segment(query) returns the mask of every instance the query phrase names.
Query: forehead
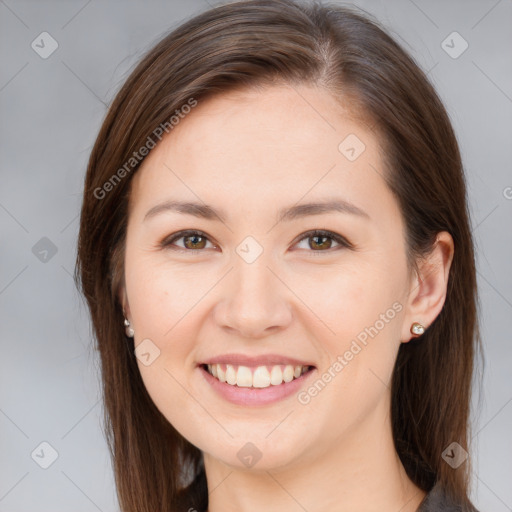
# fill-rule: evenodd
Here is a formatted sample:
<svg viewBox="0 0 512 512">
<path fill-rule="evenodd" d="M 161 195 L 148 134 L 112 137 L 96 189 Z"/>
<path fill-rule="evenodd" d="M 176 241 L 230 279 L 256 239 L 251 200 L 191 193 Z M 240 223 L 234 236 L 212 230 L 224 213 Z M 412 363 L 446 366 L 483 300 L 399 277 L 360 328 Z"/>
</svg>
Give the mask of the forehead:
<svg viewBox="0 0 512 512">
<path fill-rule="evenodd" d="M 305 164 L 317 160 L 320 152 L 335 157 L 339 156 L 339 143 L 350 133 L 356 134 L 368 144 L 372 145 L 371 134 L 353 120 L 351 112 L 344 108 L 325 90 L 311 87 L 283 85 L 258 89 L 232 91 L 201 101 L 172 131 L 167 138 L 167 149 L 176 159 L 184 155 L 191 163 L 214 159 L 243 168 L 249 168 L 259 165 L 261 169 L 277 167 L 281 163 L 294 163 L 293 172 L 305 158 Z"/>
<path fill-rule="evenodd" d="M 384 181 L 380 150 L 376 136 L 325 90 L 306 86 L 290 86 L 284 85 L 260 89 L 233 91 L 212 97 L 197 104 L 148 155 L 133 179 L 131 201 L 148 205 L 175 195 L 214 204 L 230 204 L 267 209 L 274 203 L 296 203 L 307 194 L 308 200 L 338 191 L 341 195 L 371 209 L 371 197 L 364 199 L 371 191 L 375 197 L 383 199 Z"/>
</svg>

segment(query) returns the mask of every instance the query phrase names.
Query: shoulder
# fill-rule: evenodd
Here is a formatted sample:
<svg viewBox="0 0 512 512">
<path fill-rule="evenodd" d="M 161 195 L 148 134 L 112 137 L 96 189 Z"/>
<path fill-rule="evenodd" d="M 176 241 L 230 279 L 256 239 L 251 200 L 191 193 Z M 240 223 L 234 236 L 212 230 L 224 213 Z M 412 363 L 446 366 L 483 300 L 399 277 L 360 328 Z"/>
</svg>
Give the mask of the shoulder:
<svg viewBox="0 0 512 512">
<path fill-rule="evenodd" d="M 432 489 L 425 497 L 417 511 L 418 512 L 480 512 L 471 504 L 468 505 L 455 502 L 447 495 L 439 484 L 436 484 Z"/>
</svg>

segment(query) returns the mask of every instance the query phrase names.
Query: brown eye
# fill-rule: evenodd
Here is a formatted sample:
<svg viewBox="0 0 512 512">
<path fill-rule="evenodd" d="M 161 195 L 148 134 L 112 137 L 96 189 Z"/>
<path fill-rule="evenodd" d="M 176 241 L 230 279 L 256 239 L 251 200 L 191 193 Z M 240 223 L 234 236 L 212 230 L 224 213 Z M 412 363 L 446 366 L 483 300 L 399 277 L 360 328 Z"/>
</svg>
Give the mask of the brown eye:
<svg viewBox="0 0 512 512">
<path fill-rule="evenodd" d="M 184 243 L 185 247 L 189 248 L 190 249 L 201 249 L 205 247 L 206 240 L 205 237 L 203 237 L 199 235 L 191 235 L 182 237 L 185 241 Z"/>
<path fill-rule="evenodd" d="M 305 240 L 309 240 L 307 247 L 308 248 L 313 250 L 308 252 L 325 252 L 332 248 L 333 244 L 333 241 L 341 247 L 351 248 L 351 244 L 341 236 L 332 232 L 321 230 L 316 230 L 304 234 L 304 236 L 299 240 L 299 244 Z"/>
<path fill-rule="evenodd" d="M 313 242 L 309 244 L 312 249 L 329 249 L 331 246 L 333 241 L 331 237 L 320 235 L 316 235 L 312 237 L 309 237 L 309 240 L 313 240 Z"/>
<path fill-rule="evenodd" d="M 192 230 L 180 232 L 165 240 L 160 243 L 162 248 L 172 248 L 173 245 L 179 250 L 199 251 L 206 248 L 206 245 L 209 240 L 203 232 Z M 183 240 L 183 245 L 176 245 L 175 242 L 179 240 Z"/>
<path fill-rule="evenodd" d="M 211 242 L 207 236 L 202 232 L 194 230 L 185 230 L 177 233 L 166 239 L 159 244 L 163 248 L 168 248 L 173 250 L 193 252 L 196 251 L 201 251 L 208 248 L 206 244 Z M 338 244 L 339 248 L 350 248 L 353 246 L 343 237 L 333 232 L 322 230 L 314 230 L 303 234 L 298 244 L 302 243 L 304 240 L 308 240 L 307 248 L 311 252 L 319 253 L 322 252 L 333 252 L 329 249 L 337 250 L 335 245 L 333 249 L 333 242 Z M 178 240 L 183 240 L 183 245 L 176 244 Z M 217 247 L 212 243 L 213 248 Z"/>
</svg>

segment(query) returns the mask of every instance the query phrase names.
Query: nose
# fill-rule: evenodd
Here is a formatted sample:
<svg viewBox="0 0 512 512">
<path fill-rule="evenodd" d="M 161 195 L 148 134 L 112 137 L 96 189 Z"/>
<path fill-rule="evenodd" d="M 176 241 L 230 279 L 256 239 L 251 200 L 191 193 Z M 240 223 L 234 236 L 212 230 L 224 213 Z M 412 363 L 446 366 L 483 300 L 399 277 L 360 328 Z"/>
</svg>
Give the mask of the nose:
<svg viewBox="0 0 512 512">
<path fill-rule="evenodd" d="M 236 261 L 233 269 L 227 277 L 227 284 L 222 298 L 216 306 L 214 315 L 217 325 L 224 329 L 235 332 L 239 337 L 254 338 L 260 338 L 285 328 L 291 323 L 292 313 L 290 296 L 294 295 L 279 278 L 276 271 L 269 268 L 267 259 L 261 256 L 258 260 L 250 264 L 240 259 Z"/>
</svg>

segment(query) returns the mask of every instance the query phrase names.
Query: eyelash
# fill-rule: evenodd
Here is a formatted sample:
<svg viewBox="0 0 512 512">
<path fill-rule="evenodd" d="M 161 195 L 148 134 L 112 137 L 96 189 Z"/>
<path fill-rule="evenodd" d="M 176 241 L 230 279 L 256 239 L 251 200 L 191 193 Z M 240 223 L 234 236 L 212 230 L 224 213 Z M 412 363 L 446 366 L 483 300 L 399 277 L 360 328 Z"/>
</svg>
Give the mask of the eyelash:
<svg viewBox="0 0 512 512">
<path fill-rule="evenodd" d="M 207 249 L 191 249 L 175 247 L 170 246 L 177 240 L 191 236 L 198 236 L 206 239 L 211 242 L 206 234 L 197 230 L 185 230 L 177 233 L 166 238 L 160 242 L 160 248 L 168 248 L 172 250 L 180 252 L 198 253 Z M 312 238 L 316 236 L 330 238 L 340 245 L 339 247 L 352 248 L 352 244 L 342 236 L 330 231 L 317 229 L 316 230 L 312 230 L 302 234 L 300 239 L 295 243 L 297 244 L 308 238 Z M 330 253 L 337 248 L 330 248 L 326 250 L 314 250 L 312 249 L 306 252 L 319 253 Z"/>
</svg>

